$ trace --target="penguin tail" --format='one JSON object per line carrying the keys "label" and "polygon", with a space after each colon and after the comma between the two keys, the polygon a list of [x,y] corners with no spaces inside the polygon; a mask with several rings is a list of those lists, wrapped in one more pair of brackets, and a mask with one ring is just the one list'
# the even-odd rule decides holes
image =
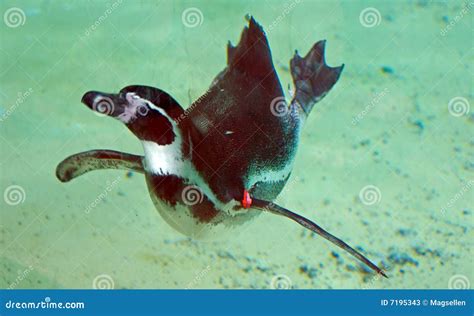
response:
{"label": "penguin tail", "polygon": [[256,78],[265,78],[269,73],[273,72],[273,65],[268,41],[261,25],[252,17],[248,15],[248,26],[246,26],[242,32],[240,40],[237,46],[234,47],[229,41],[227,51],[228,66],[233,70],[237,70],[241,72],[252,76]]}
{"label": "penguin tail", "polygon": [[335,84],[339,78],[345,64],[338,67],[330,67],[326,64],[325,57],[325,45],[326,41],[323,40],[316,43],[310,50],[305,57],[301,57],[296,50],[294,56],[290,61],[290,67],[295,87],[294,97],[292,101],[292,105],[296,105],[300,107],[307,116],[311,111],[314,105],[324,97]]}

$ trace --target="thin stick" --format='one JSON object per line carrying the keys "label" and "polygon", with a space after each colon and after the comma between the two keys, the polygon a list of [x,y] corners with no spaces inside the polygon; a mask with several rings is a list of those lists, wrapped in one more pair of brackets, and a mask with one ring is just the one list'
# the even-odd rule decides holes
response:
{"label": "thin stick", "polygon": [[270,202],[253,198],[252,207],[271,212],[271,213],[289,218],[294,221],[306,228],[316,233],[349,253],[368,266],[376,272],[387,278],[388,278],[384,271],[374,264],[372,262],[359,252],[340,239],[331,234],[312,221],[306,218],[288,210],[272,202]]}

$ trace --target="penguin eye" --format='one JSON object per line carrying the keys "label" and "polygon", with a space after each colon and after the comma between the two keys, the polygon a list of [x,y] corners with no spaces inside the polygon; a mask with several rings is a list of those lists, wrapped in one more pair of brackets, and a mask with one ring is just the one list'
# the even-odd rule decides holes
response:
{"label": "penguin eye", "polygon": [[138,95],[134,93],[126,93],[125,96],[126,101],[127,100],[128,104],[127,109],[129,106],[131,112],[136,111],[132,114],[143,116],[147,115],[150,110],[150,108],[146,100],[145,100]]}
{"label": "penguin eye", "polygon": [[142,116],[146,116],[149,112],[150,109],[146,103],[142,103],[137,107],[136,112],[137,114]]}

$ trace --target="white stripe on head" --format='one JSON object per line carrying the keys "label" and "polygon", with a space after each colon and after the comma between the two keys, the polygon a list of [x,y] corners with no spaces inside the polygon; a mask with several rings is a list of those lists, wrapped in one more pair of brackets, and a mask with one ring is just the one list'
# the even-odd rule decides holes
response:
{"label": "white stripe on head", "polygon": [[150,109],[157,111],[162,115],[166,117],[170,122],[174,122],[165,111],[148,100],[140,97],[136,93],[128,92],[125,97],[128,103],[121,114],[116,117],[126,124],[131,123],[139,116],[146,116]]}

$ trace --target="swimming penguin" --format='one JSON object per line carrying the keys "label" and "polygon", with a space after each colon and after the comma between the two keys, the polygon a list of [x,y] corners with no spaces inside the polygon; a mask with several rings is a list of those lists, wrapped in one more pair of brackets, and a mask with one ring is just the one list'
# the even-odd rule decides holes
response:
{"label": "swimming penguin", "polygon": [[215,78],[207,92],[185,110],[167,93],[154,87],[135,85],[124,87],[119,93],[87,92],[81,102],[95,111],[120,120],[141,142],[144,149],[144,157],[110,150],[94,150],[72,155],[58,165],[56,175],[60,181],[67,182],[89,171],[104,169],[121,169],[144,173],[151,198],[160,214],[170,225],[183,234],[196,238],[218,237],[221,233],[250,220],[264,211],[289,218],[347,251],[379,274],[386,276],[384,272],[359,252],[308,219],[277,205],[273,202],[282,190],[290,175],[302,127],[313,106],[324,97],[337,81],[344,67],[329,67],[324,60],[325,41],[318,41],[303,58],[296,52],[289,65],[295,88],[291,102],[286,103],[281,85],[274,68],[267,38],[261,26],[250,16],[248,25],[242,32],[239,44],[235,47],[229,42],[227,48],[227,66]]}

